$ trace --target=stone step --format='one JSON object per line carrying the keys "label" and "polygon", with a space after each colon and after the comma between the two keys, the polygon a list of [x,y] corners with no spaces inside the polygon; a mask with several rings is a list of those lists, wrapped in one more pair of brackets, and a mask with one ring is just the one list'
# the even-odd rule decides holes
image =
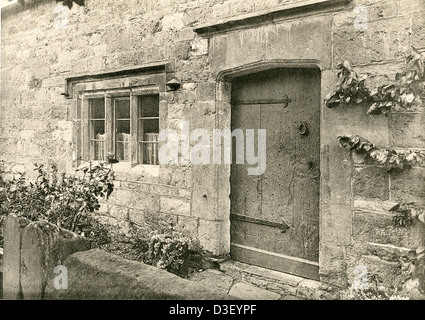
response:
{"label": "stone step", "polygon": [[244,283],[239,282],[232,286],[229,292],[230,295],[240,299],[249,300],[279,300],[281,297],[281,295],[277,293],[263,289],[259,288],[259,287]]}
{"label": "stone step", "polygon": [[[268,269],[231,260],[228,260],[220,263],[220,270],[234,279],[234,284],[229,293],[235,295],[230,292],[240,294],[241,299],[244,294],[240,292],[245,288],[247,290],[246,297],[257,294],[261,296],[272,297],[279,299],[307,299],[311,300],[322,299],[327,299],[331,298],[327,292],[320,289],[320,282]],[[253,292],[252,286],[271,293],[271,294],[260,291]],[[276,298],[278,294],[281,298]]]}

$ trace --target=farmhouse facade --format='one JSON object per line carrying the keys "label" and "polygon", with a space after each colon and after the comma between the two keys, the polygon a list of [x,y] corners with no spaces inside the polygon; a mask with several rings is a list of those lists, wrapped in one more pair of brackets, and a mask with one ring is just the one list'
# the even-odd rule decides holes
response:
{"label": "farmhouse facade", "polygon": [[[398,261],[400,256],[425,244],[425,227],[417,220],[408,228],[394,228],[389,210],[395,203],[408,202],[425,205],[425,170],[419,165],[402,172],[389,172],[379,165],[356,163],[350,151],[339,146],[337,136],[357,134],[379,146],[400,149],[425,150],[424,105],[414,110],[394,110],[387,116],[368,116],[368,104],[326,107],[324,99],[333,88],[337,78],[336,65],[347,59],[358,73],[369,75],[366,82],[372,88],[391,81],[401,72],[410,49],[425,50],[425,2],[421,0],[267,0],[263,1],[245,0],[87,0],[84,6],[75,5],[70,10],[55,1],[26,1],[25,6],[11,5],[2,9],[1,36],[1,83],[0,156],[6,176],[22,171],[31,172],[35,163],[56,163],[61,171],[72,173],[90,160],[103,160],[114,156],[115,188],[109,200],[102,203],[99,213],[103,220],[121,232],[128,233],[130,224],[155,227],[171,223],[178,230],[198,240],[201,247],[217,256],[230,254],[234,260],[319,281],[323,287],[345,287],[356,279],[358,266],[365,266],[370,274],[379,274],[387,285],[399,285],[405,280]],[[241,139],[234,138],[232,163],[225,162],[226,152],[218,155],[214,162],[212,149],[224,141],[213,137],[213,129],[228,133],[240,129],[243,134]],[[179,136],[178,163],[160,161],[160,149],[166,141],[157,138],[166,128]],[[263,174],[249,174],[259,163],[246,161],[249,149],[258,157],[261,128],[266,130],[266,166]],[[199,153],[208,152],[210,161],[189,161]],[[237,153],[242,151],[243,163],[233,161]],[[196,129],[202,129],[206,135],[190,135]]]}

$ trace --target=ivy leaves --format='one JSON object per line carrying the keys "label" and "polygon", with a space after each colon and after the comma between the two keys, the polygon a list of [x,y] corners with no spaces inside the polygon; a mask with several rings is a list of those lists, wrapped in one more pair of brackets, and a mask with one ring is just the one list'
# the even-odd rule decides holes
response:
{"label": "ivy leaves", "polygon": [[370,96],[370,92],[368,88],[365,87],[366,76],[359,76],[352,68],[348,61],[344,61],[343,63],[338,64],[337,68],[338,70],[338,81],[336,86],[334,90],[329,93],[325,100],[326,105],[328,108],[332,108],[342,103],[349,103],[351,102],[357,104],[368,101]]}
{"label": "ivy leaves", "polygon": [[406,59],[406,67],[404,72],[396,74],[395,83],[379,87],[371,93],[372,99],[374,102],[369,109],[367,113],[370,115],[376,115],[383,114],[387,115],[392,107],[399,108],[403,108],[407,109],[413,107],[420,107],[423,102],[420,95],[423,94],[425,86],[425,72],[424,68],[425,64],[425,52],[421,53],[412,47],[412,51]]}
{"label": "ivy leaves", "polygon": [[351,137],[349,136],[338,136],[337,138],[339,142],[340,146],[346,148],[350,150],[354,150],[358,152],[369,152],[375,148],[374,144],[371,143],[365,139],[357,135]]}
{"label": "ivy leaves", "polygon": [[381,114],[388,115],[391,108],[403,108],[408,109],[412,107],[420,107],[425,99],[425,52],[420,52],[412,47],[411,53],[406,57],[406,66],[404,72],[396,74],[394,83],[384,85],[372,90],[368,89],[365,85],[366,75],[359,76],[352,68],[349,63],[345,61],[337,66],[338,72],[338,80],[335,89],[331,91],[325,99],[325,103],[327,107],[332,108],[342,104],[358,104],[366,102],[372,103],[371,104],[366,114],[373,115],[377,115]]}
{"label": "ivy leaves", "polygon": [[395,227],[406,227],[412,225],[414,219],[418,219],[420,221],[425,224],[425,210],[421,209],[417,207],[415,209],[414,203],[399,203],[392,207],[389,211],[395,214],[393,218],[393,222]]}
{"label": "ivy leaves", "polygon": [[358,135],[352,136],[338,136],[337,138],[341,147],[343,147],[355,152],[358,163],[363,163],[368,160],[376,164],[384,166],[389,171],[396,169],[402,170],[417,165],[425,165],[425,153],[421,151],[399,151],[389,148],[379,148],[372,143]]}

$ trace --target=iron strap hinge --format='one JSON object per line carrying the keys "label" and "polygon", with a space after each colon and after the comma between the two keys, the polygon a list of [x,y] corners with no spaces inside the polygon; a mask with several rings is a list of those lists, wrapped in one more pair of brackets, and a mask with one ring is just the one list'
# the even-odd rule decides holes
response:
{"label": "iron strap hinge", "polygon": [[253,223],[277,228],[281,229],[282,233],[286,232],[286,230],[290,228],[285,222],[280,223],[261,219],[252,217],[234,214],[231,214],[230,217],[231,220],[235,220]]}

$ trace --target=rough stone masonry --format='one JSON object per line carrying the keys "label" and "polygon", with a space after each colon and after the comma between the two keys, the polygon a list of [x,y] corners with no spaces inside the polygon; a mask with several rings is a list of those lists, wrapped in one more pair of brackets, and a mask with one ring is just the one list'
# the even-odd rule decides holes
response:
{"label": "rough stone masonry", "polygon": [[[396,73],[402,71],[405,57],[411,46],[419,50],[425,50],[425,4],[423,0],[328,1],[334,5],[323,5],[323,1],[308,1],[313,4],[302,11],[278,9],[283,6],[301,4],[306,1],[203,0],[199,1],[171,0],[87,0],[85,4],[58,14],[56,1],[28,1],[25,8],[18,6],[2,9],[1,34],[1,79],[0,156],[7,179],[17,172],[32,172],[32,163],[56,163],[61,171],[72,173],[80,163],[75,155],[78,150],[79,119],[77,98],[67,99],[63,96],[65,80],[76,75],[94,76],[112,70],[127,69],[136,66],[173,61],[175,76],[182,86],[176,91],[165,91],[160,95],[161,125],[176,129],[180,120],[189,121],[192,128],[229,128],[231,104],[229,74],[248,74],[251,66],[258,65],[257,71],[275,64],[281,68],[287,63],[320,67],[322,99],[330,91],[336,78],[335,67],[341,60],[348,60],[359,73],[368,74],[368,86],[376,87],[395,78]],[[321,161],[319,278],[323,286],[344,287],[353,282],[356,265],[366,265],[369,271],[381,275],[386,286],[404,282],[397,260],[404,251],[424,244],[424,227],[418,223],[407,229],[397,229],[392,226],[388,205],[404,201],[425,205],[424,167],[415,167],[403,174],[389,173],[376,166],[354,165],[348,151],[339,147],[336,139],[338,135],[359,134],[377,145],[402,149],[425,149],[424,105],[416,110],[396,110],[387,117],[366,115],[367,106],[343,106],[330,110],[321,104],[320,157]],[[155,226],[172,223],[181,231],[197,239],[202,247],[216,255],[228,254],[230,245],[230,165],[187,165],[161,166],[156,169],[116,167],[115,190],[110,200],[103,203],[99,213],[105,221],[124,232],[128,232],[129,223]],[[360,5],[367,7],[367,28],[357,29],[353,26],[355,7]],[[215,27],[199,30],[195,26],[208,22]],[[274,9],[279,13],[261,15]]]}

